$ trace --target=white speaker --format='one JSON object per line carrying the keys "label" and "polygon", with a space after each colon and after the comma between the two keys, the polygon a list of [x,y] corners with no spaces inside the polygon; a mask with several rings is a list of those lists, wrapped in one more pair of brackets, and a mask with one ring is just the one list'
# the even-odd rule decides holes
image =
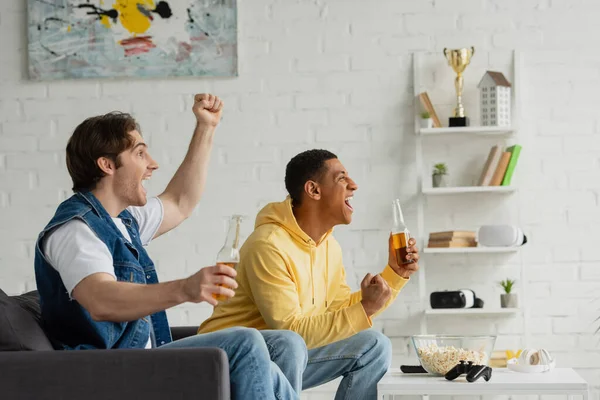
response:
{"label": "white speaker", "polygon": [[484,225],[479,228],[477,235],[477,241],[481,246],[496,247],[505,247],[520,246],[526,243],[527,239],[523,232],[520,228],[508,225]]}

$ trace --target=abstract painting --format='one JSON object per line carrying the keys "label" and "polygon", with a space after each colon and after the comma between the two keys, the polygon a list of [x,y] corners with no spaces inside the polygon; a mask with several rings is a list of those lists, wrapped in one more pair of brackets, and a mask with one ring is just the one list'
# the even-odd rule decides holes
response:
{"label": "abstract painting", "polygon": [[34,80],[118,77],[218,76],[237,76],[237,17],[236,0],[173,0],[165,1],[143,0],[28,0],[28,33],[29,77]]}

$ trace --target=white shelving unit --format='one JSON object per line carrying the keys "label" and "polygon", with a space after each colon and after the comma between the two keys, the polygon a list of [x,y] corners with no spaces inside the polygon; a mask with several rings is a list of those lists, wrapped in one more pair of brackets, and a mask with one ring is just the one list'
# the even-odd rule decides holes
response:
{"label": "white shelving unit", "polygon": [[431,188],[422,188],[421,192],[426,195],[446,195],[453,194],[476,193],[511,193],[515,191],[515,188],[511,186],[465,186],[463,187],[453,187]]}
{"label": "white shelving unit", "polygon": [[[452,257],[456,254],[478,254],[511,253],[516,252],[520,249],[515,247],[429,248],[425,247],[430,233],[425,231],[425,219],[426,201],[429,196],[469,196],[473,194],[485,194],[485,196],[506,195],[517,192],[517,188],[513,186],[501,186],[487,187],[475,186],[432,188],[424,185],[430,178],[424,167],[423,142],[426,137],[428,146],[438,138],[451,136],[453,141],[471,141],[492,137],[501,140],[511,139],[518,131],[521,89],[520,79],[521,71],[521,55],[515,51],[512,55],[512,127],[495,127],[473,126],[465,127],[421,128],[418,113],[421,108],[418,96],[424,89],[420,79],[422,53],[413,53],[413,77],[415,120],[416,150],[416,162],[419,173],[417,186],[420,191],[417,206],[418,242],[424,253],[420,260],[419,291],[420,302],[423,310],[421,321],[421,333],[427,333],[427,320],[439,316],[450,316],[463,318],[484,317],[509,317],[526,313],[523,294],[525,282],[522,264],[520,270],[520,308],[514,309],[493,308],[486,306],[481,309],[430,309],[429,294],[426,287],[427,263],[441,257]],[[525,344],[529,343],[525,315],[524,322]],[[494,286],[497,282],[489,282]],[[479,122],[472,120],[471,124]],[[457,288],[447,288],[452,290]]]}
{"label": "white shelving unit", "polygon": [[438,248],[426,247],[423,249],[423,253],[430,254],[451,254],[486,253],[511,253],[519,251],[518,247],[476,247],[454,248]]}
{"label": "white shelving unit", "polygon": [[520,308],[510,308],[488,309],[484,308],[480,309],[472,309],[429,309],[425,310],[425,314],[430,316],[433,315],[467,315],[490,316],[495,316],[516,315],[522,312]]}
{"label": "white shelving unit", "polygon": [[474,127],[471,126],[467,127],[453,127],[431,128],[421,128],[416,131],[417,135],[425,136],[436,135],[462,134],[469,135],[481,135],[492,136],[496,135],[501,136],[513,134],[515,130],[511,127],[480,126],[476,126]]}

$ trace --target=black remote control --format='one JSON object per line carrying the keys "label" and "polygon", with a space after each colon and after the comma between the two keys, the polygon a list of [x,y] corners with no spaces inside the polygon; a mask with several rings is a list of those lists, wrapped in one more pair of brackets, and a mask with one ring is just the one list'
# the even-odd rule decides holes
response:
{"label": "black remote control", "polygon": [[427,373],[427,371],[420,365],[402,365],[401,364],[400,369],[403,373]]}

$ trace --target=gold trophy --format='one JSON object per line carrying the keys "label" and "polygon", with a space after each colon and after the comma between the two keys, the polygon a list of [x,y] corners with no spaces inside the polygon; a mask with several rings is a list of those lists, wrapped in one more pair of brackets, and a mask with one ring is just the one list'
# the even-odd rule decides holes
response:
{"label": "gold trophy", "polygon": [[454,116],[449,118],[449,127],[463,127],[469,125],[469,119],[465,116],[464,109],[462,102],[463,80],[462,73],[469,64],[472,57],[475,51],[473,45],[470,49],[466,48],[456,49],[451,50],[444,48],[443,52],[448,61],[448,63],[458,75],[455,79],[455,87],[457,94],[457,106],[454,111]]}

